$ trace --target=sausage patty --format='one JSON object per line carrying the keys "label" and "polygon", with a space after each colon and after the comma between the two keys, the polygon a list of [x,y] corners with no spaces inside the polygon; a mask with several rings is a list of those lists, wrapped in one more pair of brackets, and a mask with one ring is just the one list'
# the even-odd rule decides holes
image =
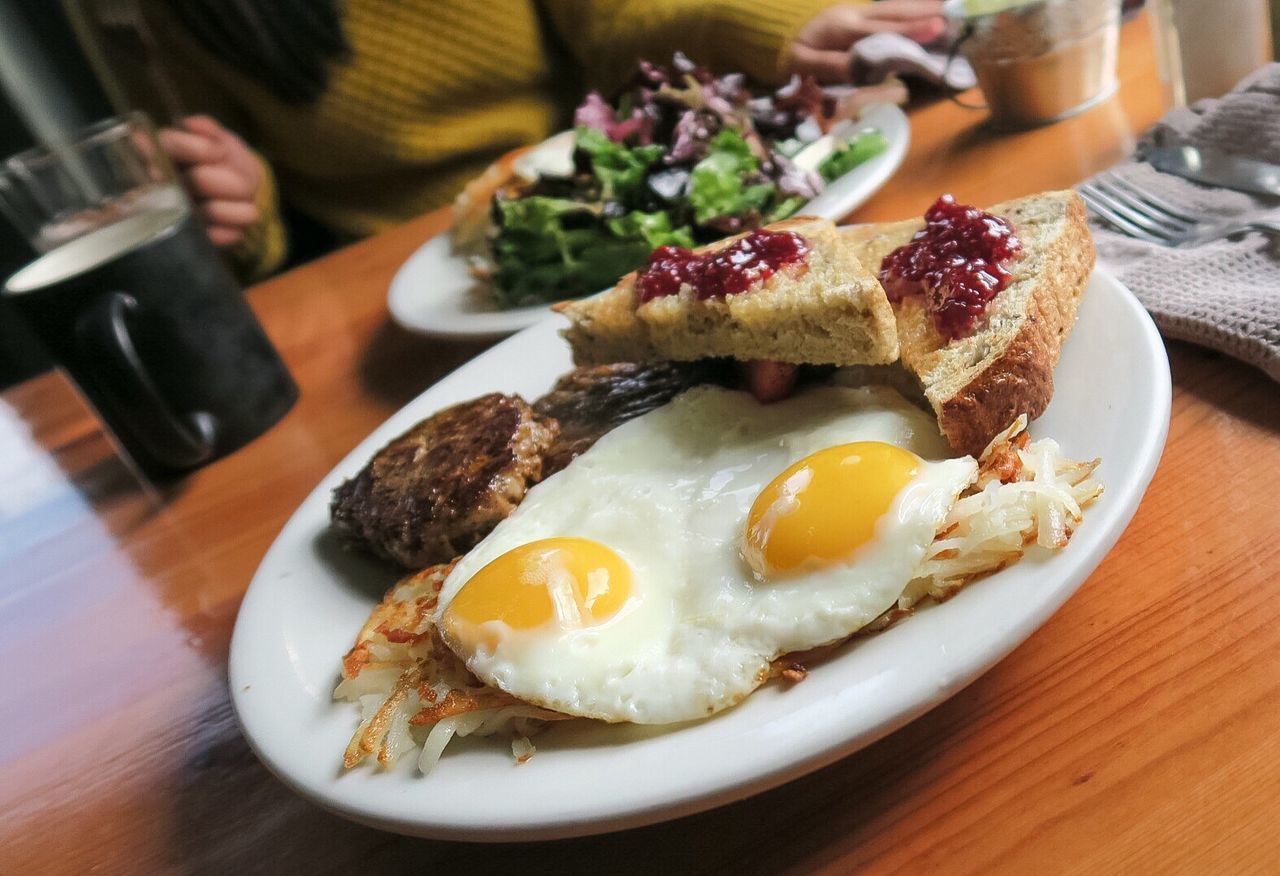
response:
{"label": "sausage patty", "polygon": [[380,450],[356,476],[335,489],[330,508],[333,527],[377,554],[413,570],[448,561],[470,549],[515,508],[529,487],[544,476],[544,459],[559,431],[555,419],[539,420],[530,406],[518,397],[493,393],[446,409],[421,422]]}

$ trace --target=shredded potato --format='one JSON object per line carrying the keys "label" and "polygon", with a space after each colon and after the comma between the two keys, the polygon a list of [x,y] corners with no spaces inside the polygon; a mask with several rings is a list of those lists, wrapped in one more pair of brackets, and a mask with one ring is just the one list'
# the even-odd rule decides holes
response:
{"label": "shredded potato", "polygon": [[1064,457],[1057,443],[1049,438],[1029,443],[1025,415],[990,443],[979,460],[979,476],[973,487],[956,502],[929,550],[917,578],[908,585],[896,608],[905,613],[924,600],[943,601],[974,579],[996,572],[1019,560],[1030,543],[1051,549],[1063,549],[1082,519],[1082,510],[1102,494],[1102,484],[1092,476],[1100,461],[1076,462]]}
{"label": "shredded potato", "polygon": [[354,767],[372,754],[381,767],[388,767],[408,752],[422,745],[417,764],[423,773],[429,772],[448,743],[456,736],[505,734],[513,737],[513,756],[527,760],[533,749],[527,738],[549,721],[568,717],[535,707],[479,682],[441,641],[432,621],[439,591],[453,564],[431,567],[398,582],[377,605],[343,661],[342,680],[334,690],[335,699],[359,702],[363,716],[344,754],[344,768]]}
{"label": "shredded potato", "polygon": [[[342,680],[333,692],[336,699],[360,703],[362,718],[344,754],[344,767],[353,768],[372,754],[383,769],[419,746],[418,768],[428,774],[453,738],[501,734],[509,738],[515,763],[525,763],[536,751],[530,739],[549,722],[571,717],[533,706],[480,682],[442,642],[432,622],[440,589],[453,564],[434,566],[398,582],[375,608],[342,664]],[[1030,544],[1054,550],[1064,548],[1082,520],[1082,511],[1102,494],[1102,485],[1093,475],[1100,461],[1078,462],[1067,459],[1052,439],[1030,442],[1022,416],[983,451],[975,483],[957,500],[929,549],[916,578],[909,583],[896,604],[854,635],[863,636],[880,632],[927,603],[946,600],[967,583],[1016,563]],[[797,683],[807,675],[806,665],[835,651],[839,642],[798,654],[785,655],[773,662],[771,675]]]}

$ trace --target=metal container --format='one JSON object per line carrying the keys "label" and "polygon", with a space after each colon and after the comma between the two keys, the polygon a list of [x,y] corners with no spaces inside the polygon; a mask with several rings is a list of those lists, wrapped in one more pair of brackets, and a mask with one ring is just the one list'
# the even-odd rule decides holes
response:
{"label": "metal container", "polygon": [[1108,98],[1117,88],[1116,65],[1121,6],[1118,0],[951,0],[945,6],[948,16],[962,22],[956,48],[972,65],[994,122],[1002,127],[1021,128],[1049,123],[1074,115]]}

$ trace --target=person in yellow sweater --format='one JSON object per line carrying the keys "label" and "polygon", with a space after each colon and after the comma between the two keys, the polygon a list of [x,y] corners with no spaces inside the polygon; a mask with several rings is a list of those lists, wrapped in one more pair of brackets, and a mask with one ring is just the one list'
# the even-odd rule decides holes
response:
{"label": "person in yellow sweater", "polygon": [[624,83],[639,58],[666,59],[677,49],[717,71],[740,70],[761,84],[778,84],[795,71],[827,83],[847,81],[849,46],[867,34],[891,30],[925,43],[942,33],[941,0],[894,0],[857,4],[811,0],[345,0],[155,0],[142,5],[166,74],[187,116],[161,132],[162,144],[183,173],[216,245],[226,249],[248,276],[263,276],[282,265],[288,248],[279,206],[283,198],[294,211],[342,241],[368,236],[443,205],[500,154],[541,140],[569,123],[572,110],[588,87],[609,91]]}

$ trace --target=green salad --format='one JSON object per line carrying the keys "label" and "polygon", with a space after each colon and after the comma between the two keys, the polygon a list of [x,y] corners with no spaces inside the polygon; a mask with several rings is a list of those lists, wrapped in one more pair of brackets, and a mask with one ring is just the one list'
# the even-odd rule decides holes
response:
{"label": "green salad", "polygon": [[494,196],[489,246],[492,280],[501,306],[514,307],[578,297],[601,290],[644,263],[656,246],[693,247],[791,216],[828,183],[883,151],[888,144],[877,131],[864,131],[828,155],[813,173],[797,166],[791,159],[821,133],[823,94],[812,81],[796,80],[769,96],[753,97],[740,73],[717,77],[678,54],[670,68],[642,61],[633,86],[611,105],[593,92],[576,111],[572,175],[540,177],[534,182],[501,190]]}

